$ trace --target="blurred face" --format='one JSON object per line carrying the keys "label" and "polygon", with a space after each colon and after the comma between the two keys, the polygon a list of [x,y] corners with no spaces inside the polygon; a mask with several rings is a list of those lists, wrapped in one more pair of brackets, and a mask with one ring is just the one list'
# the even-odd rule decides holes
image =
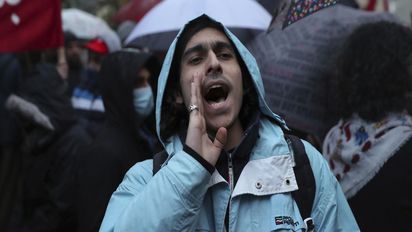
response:
{"label": "blurred face", "polygon": [[135,86],[135,88],[139,88],[146,87],[150,85],[150,78],[151,74],[150,73],[146,68],[142,68],[138,73],[138,80]]}
{"label": "blurred face", "polygon": [[82,46],[79,42],[75,41],[70,41],[66,47],[66,56],[68,63],[71,68],[78,69],[84,67],[87,62],[87,57],[84,57],[87,55],[87,51]]}
{"label": "blurred face", "polygon": [[237,60],[234,49],[225,34],[218,30],[211,28],[205,28],[194,35],[188,42],[184,50],[181,61],[180,85],[185,104],[187,108],[190,104],[191,82],[196,72],[200,74],[201,92],[205,118],[208,130],[215,131],[220,127],[224,127],[229,129],[236,123],[240,123],[238,115],[242,105],[243,97],[242,75],[240,66]]}

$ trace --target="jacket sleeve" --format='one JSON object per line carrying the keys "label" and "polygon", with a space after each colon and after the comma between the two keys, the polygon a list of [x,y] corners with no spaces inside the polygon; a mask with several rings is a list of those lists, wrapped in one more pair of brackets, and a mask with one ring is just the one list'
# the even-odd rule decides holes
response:
{"label": "jacket sleeve", "polygon": [[152,160],[145,161],[137,164],[129,170],[122,182],[112,196],[109,203],[101,226],[99,230],[103,232],[110,231],[193,231],[197,219],[211,174],[197,161],[194,158],[183,151],[179,151],[168,162],[156,175],[152,177]]}
{"label": "jacket sleeve", "polygon": [[309,143],[305,142],[305,148],[309,158],[315,178],[316,186],[316,191],[312,214],[311,214],[315,224],[315,231],[321,232],[322,231],[349,231],[353,232],[360,231],[356,221],[338,182],[329,168],[327,162],[319,152],[313,147]]}

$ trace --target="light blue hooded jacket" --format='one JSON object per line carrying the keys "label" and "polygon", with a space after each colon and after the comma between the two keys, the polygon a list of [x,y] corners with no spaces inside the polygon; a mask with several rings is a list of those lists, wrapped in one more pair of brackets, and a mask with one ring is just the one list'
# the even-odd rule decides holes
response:
{"label": "light blue hooded jacket", "polygon": [[[282,129],[268,119],[275,119],[281,125],[286,127],[284,121],[270,110],[265,102],[263,84],[255,59],[232,33],[225,29],[227,36],[232,40],[249,70],[258,94],[261,117],[259,124],[259,136],[255,145],[251,152],[249,161],[244,168],[232,193],[226,180],[215,170],[212,175],[197,161],[183,150],[183,144],[177,135],[162,142],[169,155],[167,162],[154,177],[152,173],[152,160],[137,163],[127,173],[122,182],[112,196],[109,203],[101,226],[100,231],[220,231],[225,231],[224,219],[229,203],[229,231],[304,231],[305,226],[297,205],[290,194],[298,188],[293,169],[294,163],[292,154],[284,138]],[[316,181],[316,192],[311,216],[314,221],[316,231],[325,231],[329,232],[346,231],[350,232],[359,231],[357,224],[337,181],[330,171],[328,165],[319,152],[308,143],[304,143]],[[160,119],[163,96],[178,36],[171,45],[165,59],[159,79],[156,112],[157,132],[160,138]],[[279,217],[287,220],[277,221]]]}

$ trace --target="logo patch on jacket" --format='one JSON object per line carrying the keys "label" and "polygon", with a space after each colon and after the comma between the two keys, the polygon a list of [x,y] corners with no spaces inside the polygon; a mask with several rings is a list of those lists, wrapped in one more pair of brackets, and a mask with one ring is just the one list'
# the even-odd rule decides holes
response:
{"label": "logo patch on jacket", "polygon": [[289,225],[297,226],[299,223],[294,221],[291,217],[287,216],[276,216],[275,219],[275,224],[278,225],[286,224]]}

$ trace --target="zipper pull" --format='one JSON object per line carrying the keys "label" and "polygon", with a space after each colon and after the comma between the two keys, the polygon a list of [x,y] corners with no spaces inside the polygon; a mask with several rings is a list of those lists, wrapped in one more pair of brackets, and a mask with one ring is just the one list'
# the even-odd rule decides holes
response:
{"label": "zipper pull", "polygon": [[229,179],[230,191],[232,194],[234,187],[234,177],[233,168],[232,155],[230,152],[228,155],[228,165]]}

